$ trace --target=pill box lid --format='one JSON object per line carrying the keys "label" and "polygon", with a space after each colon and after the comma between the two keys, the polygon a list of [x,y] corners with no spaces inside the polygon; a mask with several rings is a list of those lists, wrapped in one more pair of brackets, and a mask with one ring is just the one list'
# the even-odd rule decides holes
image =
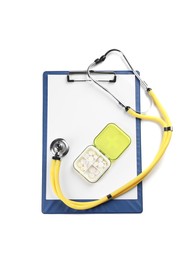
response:
{"label": "pill box lid", "polygon": [[131,142],[131,139],[128,134],[127,134],[120,128],[115,124],[114,123],[110,123],[95,137],[94,141],[94,145],[104,154],[111,160],[115,160],[127,149]]}

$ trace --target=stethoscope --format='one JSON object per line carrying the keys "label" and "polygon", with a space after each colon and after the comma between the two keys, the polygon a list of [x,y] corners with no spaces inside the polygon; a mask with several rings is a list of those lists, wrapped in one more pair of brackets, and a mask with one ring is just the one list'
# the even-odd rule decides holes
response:
{"label": "stethoscope", "polygon": [[[69,207],[75,209],[80,210],[84,210],[92,208],[107,202],[120,196],[136,186],[147,176],[159,161],[165,152],[170,142],[172,134],[172,130],[171,122],[165,110],[151,88],[148,88],[146,82],[142,80],[137,72],[133,68],[125,56],[122,52],[116,49],[112,49],[107,52],[99,58],[95,60],[92,64],[90,64],[87,70],[87,74],[91,81],[101,88],[116,100],[121,107],[132,117],[154,122],[160,125],[162,129],[162,140],[159,149],[154,158],[148,167],[144,170],[137,176],[130,181],[114,191],[100,199],[86,202],[75,201],[70,199],[66,198],[62,192],[59,181],[59,174],[60,170],[61,160],[69,151],[69,147],[66,141],[60,138],[53,141],[50,146],[51,151],[53,155],[51,164],[50,175],[51,185],[54,192],[59,199],[65,204]],[[114,53],[112,52],[121,54],[124,60],[131,70],[135,76],[140,82],[140,84],[144,89],[146,93],[155,105],[161,116],[158,117],[137,112],[131,107],[124,104],[115,96],[107,89],[103,86],[91,76],[90,70],[97,65],[105,60],[109,54]]]}

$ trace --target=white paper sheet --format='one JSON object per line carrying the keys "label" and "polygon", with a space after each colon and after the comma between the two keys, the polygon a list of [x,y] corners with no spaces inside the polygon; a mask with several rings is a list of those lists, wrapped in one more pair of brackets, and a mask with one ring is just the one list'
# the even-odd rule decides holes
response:
{"label": "white paper sheet", "polygon": [[[46,199],[57,199],[52,190],[50,184],[50,179],[49,175],[51,156],[49,149],[50,143],[55,139],[59,137],[64,138],[70,146],[70,150],[66,157],[63,158],[61,167],[60,178],[60,184],[63,192],[69,199],[96,199],[108,194],[123,185],[137,175],[136,156],[136,122],[134,118],[129,117],[125,111],[106,93],[94,84],[89,82],[82,82],[68,83],[65,75],[48,75],[48,120],[47,143],[47,174]],[[128,149],[114,162],[108,172],[96,183],[89,183],[74,170],[73,163],[76,158],[87,146],[92,144],[95,137],[107,124],[112,122],[115,123],[127,133],[131,138],[132,142]],[[130,105],[133,109],[135,106],[135,79],[134,75],[117,75],[117,79],[116,83],[101,83],[106,87],[122,101],[126,105]],[[137,199],[137,187],[122,196],[118,199]],[[107,78],[106,74],[104,77]]]}

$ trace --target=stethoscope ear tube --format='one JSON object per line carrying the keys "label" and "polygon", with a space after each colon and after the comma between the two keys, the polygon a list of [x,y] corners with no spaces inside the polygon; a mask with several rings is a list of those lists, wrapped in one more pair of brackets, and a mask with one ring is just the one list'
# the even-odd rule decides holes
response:
{"label": "stethoscope ear tube", "polygon": [[143,112],[142,110],[142,114],[145,114],[151,108],[152,104],[152,100],[148,94],[149,89],[147,83],[143,80],[142,79],[137,71],[133,69],[133,68],[129,61],[126,57],[123,52],[117,49],[112,49],[108,51],[103,55],[99,58],[98,58],[92,63],[91,63],[87,69],[87,74],[89,78],[92,82],[110,95],[114,100],[118,102],[118,103],[121,107],[125,108],[128,106],[121,101],[112,93],[99,82],[93,78],[91,71],[92,68],[105,61],[108,55],[109,55],[112,53],[116,53],[120,54],[128,67],[132,72],[135,76],[140,82],[141,87],[144,89],[145,93],[148,98],[150,103],[149,108],[145,111]]}

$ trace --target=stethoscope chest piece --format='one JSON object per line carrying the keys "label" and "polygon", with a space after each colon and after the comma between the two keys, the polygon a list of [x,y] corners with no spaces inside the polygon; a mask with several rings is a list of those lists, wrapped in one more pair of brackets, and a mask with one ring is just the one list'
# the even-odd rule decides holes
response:
{"label": "stethoscope chest piece", "polygon": [[50,146],[50,150],[51,150],[53,156],[56,157],[60,158],[60,159],[67,154],[69,150],[69,146],[65,140],[61,138],[58,138],[53,141],[52,142]]}

